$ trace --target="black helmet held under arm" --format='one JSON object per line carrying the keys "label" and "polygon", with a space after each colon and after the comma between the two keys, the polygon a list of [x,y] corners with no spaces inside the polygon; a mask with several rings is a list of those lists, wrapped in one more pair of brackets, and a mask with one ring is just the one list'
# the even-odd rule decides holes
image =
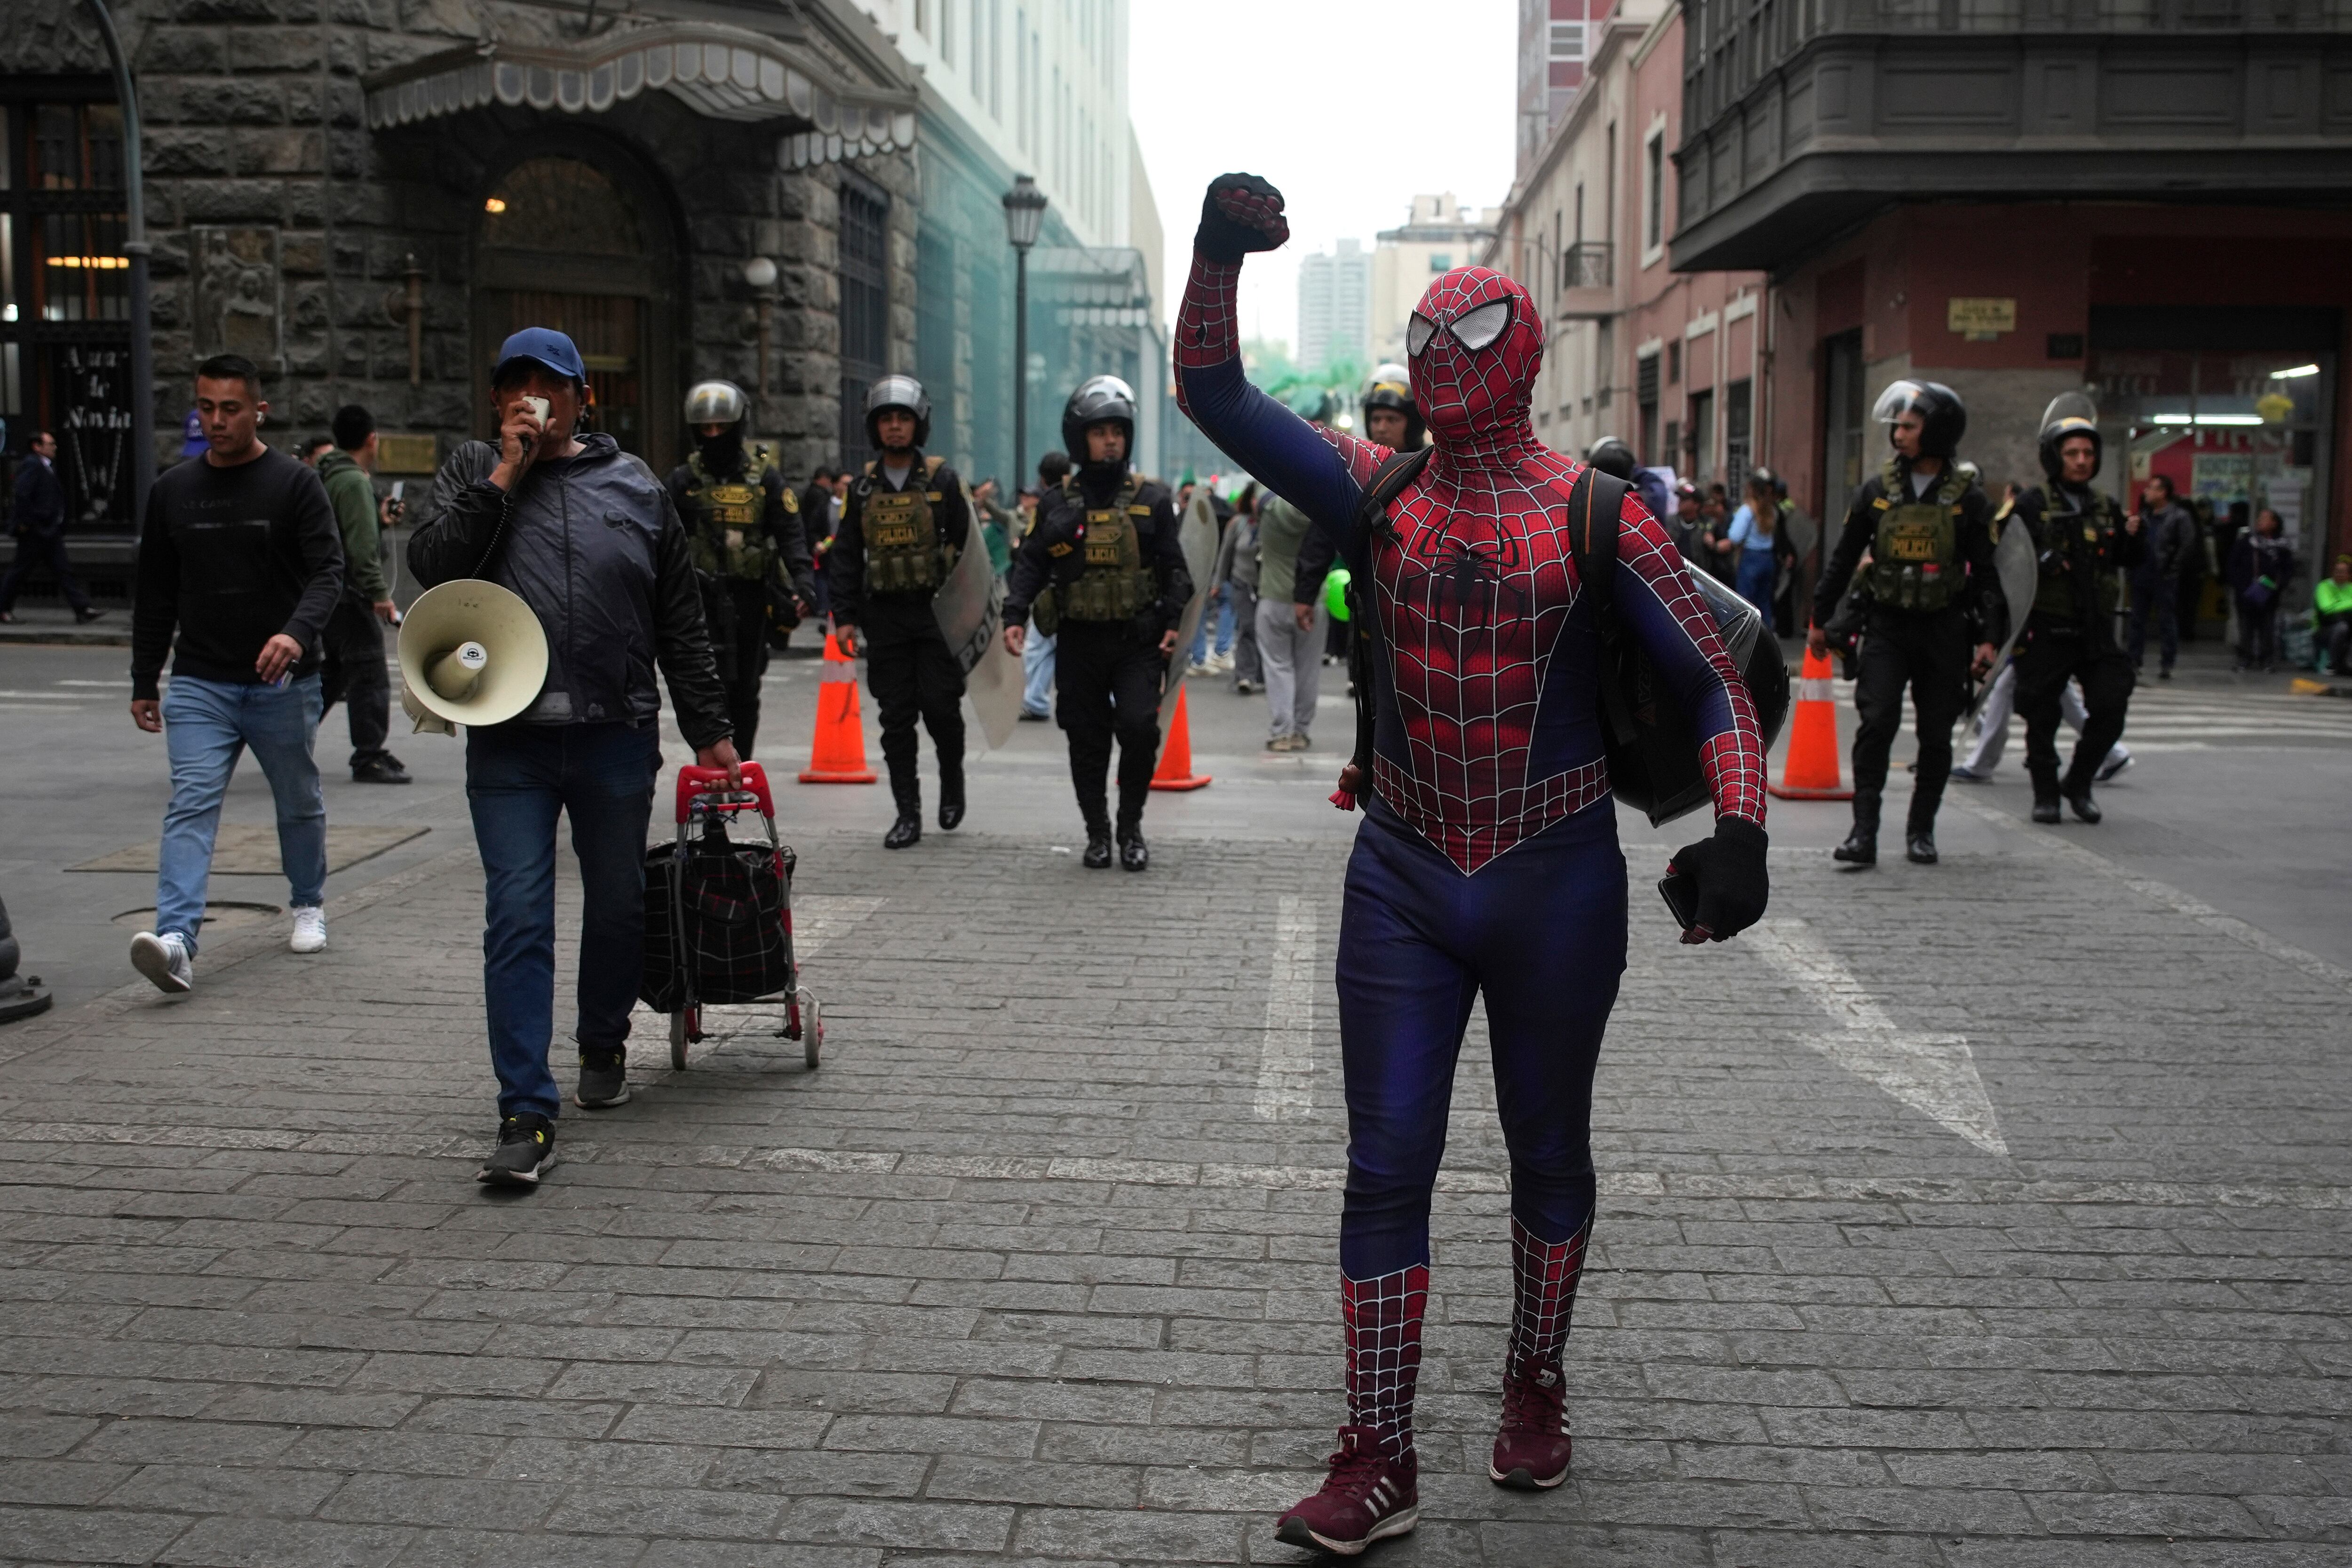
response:
{"label": "black helmet held under arm", "polygon": [[1601,472],[1622,480],[1631,481],[1638,466],[1634,453],[1622,440],[1613,435],[1601,437],[1587,449],[1585,459],[1589,465]]}

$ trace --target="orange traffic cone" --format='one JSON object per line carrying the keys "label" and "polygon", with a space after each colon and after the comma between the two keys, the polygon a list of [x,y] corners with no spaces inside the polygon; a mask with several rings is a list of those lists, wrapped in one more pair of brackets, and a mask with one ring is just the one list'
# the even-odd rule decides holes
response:
{"label": "orange traffic cone", "polygon": [[1170,791],[1189,791],[1205,786],[1213,781],[1210,775],[1193,773],[1189,731],[1189,721],[1185,692],[1180,689],[1174,717],[1160,753],[1157,769],[1150,782],[1150,789]]}
{"label": "orange traffic cone", "polygon": [[1842,786],[1832,663],[1827,654],[1816,654],[1808,647],[1802,662],[1798,694],[1790,721],[1790,742],[1781,783],[1766,782],[1769,795],[1782,799],[1849,800],[1853,791]]}
{"label": "orange traffic cone", "polygon": [[824,638],[816,717],[809,767],[797,775],[802,784],[874,784],[877,778],[866,764],[855,661],[843,653],[831,630]]}

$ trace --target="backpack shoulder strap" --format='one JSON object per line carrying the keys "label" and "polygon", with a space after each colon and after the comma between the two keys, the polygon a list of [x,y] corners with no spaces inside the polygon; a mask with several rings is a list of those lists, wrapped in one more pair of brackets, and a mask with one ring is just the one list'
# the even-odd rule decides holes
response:
{"label": "backpack shoulder strap", "polygon": [[1613,637],[1615,629],[1613,612],[1614,569],[1619,556],[1619,534],[1622,503],[1629,486],[1624,482],[1588,466],[1572,485],[1569,497],[1570,555],[1577,571],[1580,592],[1591,598],[1604,637]]}
{"label": "backpack shoulder strap", "polygon": [[1363,539],[1382,526],[1389,505],[1414,480],[1429,460],[1433,448],[1423,447],[1393,454],[1377,468],[1360,497],[1356,519],[1356,536]]}

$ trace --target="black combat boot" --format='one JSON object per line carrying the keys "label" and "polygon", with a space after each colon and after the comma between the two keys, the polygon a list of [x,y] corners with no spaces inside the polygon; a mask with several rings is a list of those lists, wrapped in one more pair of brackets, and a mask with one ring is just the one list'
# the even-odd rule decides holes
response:
{"label": "black combat boot", "polygon": [[1876,827],[1857,823],[1843,842],[1832,851],[1833,859],[1839,862],[1862,867],[1874,866],[1876,859]]}
{"label": "black combat boot", "polygon": [[1150,863],[1149,848],[1139,828],[1139,822],[1121,823],[1117,835],[1120,863],[1125,871],[1139,872],[1146,870]]}
{"label": "black combat boot", "polygon": [[940,778],[940,799],[938,821],[941,830],[952,830],[960,825],[965,814],[965,792],[963,773],[960,761],[951,767],[942,758]]}
{"label": "black combat boot", "polygon": [[892,788],[897,808],[897,816],[884,841],[886,849],[899,849],[918,844],[923,835],[919,784],[918,779],[898,777],[893,769]]}
{"label": "black combat boot", "polygon": [[1107,868],[1111,865],[1113,858],[1112,836],[1107,825],[1089,825],[1087,828],[1087,843],[1082,857],[1082,865],[1090,869]]}
{"label": "black combat boot", "polygon": [[2063,792],[2065,802],[2076,818],[2087,825],[2095,825],[2101,821],[2103,813],[2095,802],[2090,785],[2086,783],[2065,787]]}
{"label": "black combat boot", "polygon": [[1906,858],[1912,863],[1925,865],[1937,864],[1938,855],[1932,829],[1915,829],[1906,830]]}
{"label": "black combat boot", "polygon": [[2061,796],[2058,780],[2054,768],[2044,771],[2028,768],[2035,802],[2032,810],[2032,820],[2038,824],[2053,825],[2062,821]]}

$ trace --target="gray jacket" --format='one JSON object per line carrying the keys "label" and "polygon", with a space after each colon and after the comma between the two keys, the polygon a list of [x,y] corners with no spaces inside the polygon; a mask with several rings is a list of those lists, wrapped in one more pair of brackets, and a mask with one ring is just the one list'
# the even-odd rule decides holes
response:
{"label": "gray jacket", "polygon": [[488,442],[467,442],[446,461],[435,481],[431,518],[414,533],[407,551],[410,570],[425,586],[479,576],[514,591],[533,609],[549,638],[548,679],[538,700],[516,721],[531,723],[649,722],[660,712],[654,665],[666,675],[682,733],[698,750],[732,733],[707,634],[687,539],[667,491],[641,459],[621,451],[612,436],[597,433],[583,437],[583,452],[570,459],[539,461],[511,495],[487,482],[499,454]]}

